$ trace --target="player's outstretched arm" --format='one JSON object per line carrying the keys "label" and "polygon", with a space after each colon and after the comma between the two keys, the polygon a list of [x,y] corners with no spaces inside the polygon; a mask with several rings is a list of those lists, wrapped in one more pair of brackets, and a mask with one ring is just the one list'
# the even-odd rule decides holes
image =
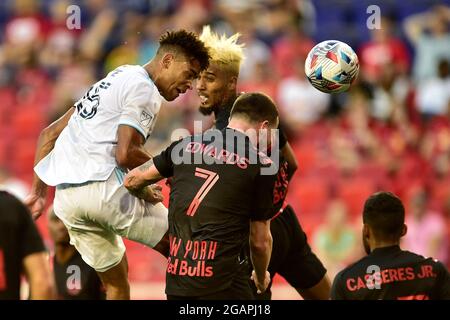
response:
{"label": "player's outstretched arm", "polygon": [[[60,134],[67,125],[71,116],[74,112],[76,108],[72,107],[60,118],[41,131],[38,141],[34,165],[35,165],[41,160],[49,154],[54,147],[56,141]],[[31,192],[24,201],[30,210],[34,219],[39,218],[43,211],[46,202],[47,186],[36,174],[34,174]]]}
{"label": "player's outstretched arm", "polygon": [[250,250],[253,267],[252,278],[256,285],[258,294],[263,293],[267,288],[270,282],[270,275],[267,270],[269,265],[272,249],[272,236],[270,230],[270,220],[264,220],[260,221],[251,221],[250,230]]}

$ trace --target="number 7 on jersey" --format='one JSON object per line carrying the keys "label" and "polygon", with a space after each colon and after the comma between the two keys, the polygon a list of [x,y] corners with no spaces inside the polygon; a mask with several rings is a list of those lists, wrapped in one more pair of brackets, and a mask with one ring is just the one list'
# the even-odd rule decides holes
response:
{"label": "number 7 on jersey", "polygon": [[196,167],[195,172],[195,176],[206,179],[189,206],[187,213],[188,216],[194,216],[199,206],[207,194],[218,180],[220,176],[215,172],[200,168]]}

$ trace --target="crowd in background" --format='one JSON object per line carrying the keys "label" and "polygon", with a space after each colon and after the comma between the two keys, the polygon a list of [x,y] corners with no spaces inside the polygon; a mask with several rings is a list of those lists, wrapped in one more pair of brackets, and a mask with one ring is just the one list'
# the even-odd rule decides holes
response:
{"label": "crowd in background", "polygon": [[[365,198],[375,190],[389,190],[400,196],[407,209],[408,233],[404,240],[404,248],[450,263],[450,6],[432,0],[391,1],[325,0],[134,0],[118,1],[98,0],[80,1],[58,0],[12,0],[0,2],[0,185],[23,198],[31,181],[36,141],[41,129],[64,113],[98,79],[121,64],[145,64],[155,53],[159,37],[165,30],[183,28],[199,32],[204,24],[209,24],[217,31],[229,34],[240,32],[246,57],[241,69],[239,85],[241,91],[261,91],[272,96],[280,108],[281,118],[299,162],[299,170],[291,183],[288,199],[296,210],[313,246],[332,275],[362,254],[360,235],[360,215]],[[307,53],[316,43],[329,39],[345,41],[355,49],[360,59],[360,75],[349,92],[335,95],[324,94],[313,88],[305,78],[304,63]],[[169,144],[172,131],[178,128],[193,129],[193,120],[203,121],[205,128],[211,125],[212,118],[206,118],[197,111],[199,100],[194,91],[186,94],[172,103],[163,106],[148,146],[155,153]],[[137,280],[152,280],[156,274],[164,278],[164,268],[145,258],[141,246],[136,246],[130,252],[130,278]],[[367,28],[367,7],[377,3],[381,10],[380,29]],[[66,22],[74,11],[66,11],[74,3],[81,8],[80,29],[69,29]],[[47,235],[44,218],[39,223],[43,234]]]}

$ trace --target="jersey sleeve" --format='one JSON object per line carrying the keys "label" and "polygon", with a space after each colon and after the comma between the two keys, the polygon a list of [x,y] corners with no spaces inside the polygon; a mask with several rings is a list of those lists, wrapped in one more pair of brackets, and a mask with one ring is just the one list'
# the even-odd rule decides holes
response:
{"label": "jersey sleeve", "polygon": [[344,289],[343,291],[342,285],[343,287],[342,278],[342,273],[338,273],[335,278],[332,285],[331,290],[331,300],[345,300]]}
{"label": "jersey sleeve", "polygon": [[181,140],[174,142],[168,147],[159,154],[153,158],[153,162],[156,168],[160,174],[164,177],[168,178],[173,176],[174,168],[174,161],[173,161],[175,154],[177,151],[177,146],[181,146]]}
{"label": "jersey sleeve", "polygon": [[140,79],[135,80],[129,80],[134,82],[126,84],[122,95],[122,111],[119,122],[119,125],[127,125],[132,127],[138,131],[145,139],[149,136],[154,126],[156,116],[159,111],[161,101],[155,88],[148,80]]}
{"label": "jersey sleeve", "polygon": [[438,274],[436,282],[435,297],[435,299],[442,300],[450,300],[450,276],[448,271],[444,265],[440,262],[437,262],[436,267]]}
{"label": "jersey sleeve", "polygon": [[47,251],[44,244],[30,213],[25,207],[21,206],[18,211],[21,220],[20,227],[21,242],[20,247],[20,255],[22,259],[29,255],[36,253],[43,252]]}
{"label": "jersey sleeve", "polygon": [[264,175],[260,171],[256,177],[254,185],[255,189],[253,201],[253,206],[251,220],[257,221],[260,220],[267,220],[272,218],[273,210],[273,198],[275,182],[276,178],[276,174],[270,175]]}

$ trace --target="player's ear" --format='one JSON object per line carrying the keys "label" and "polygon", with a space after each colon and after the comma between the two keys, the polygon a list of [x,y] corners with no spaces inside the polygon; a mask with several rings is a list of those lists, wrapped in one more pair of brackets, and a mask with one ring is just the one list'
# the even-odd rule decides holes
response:
{"label": "player's ear", "polygon": [[400,236],[401,237],[405,236],[407,232],[407,225],[405,224],[403,224],[402,229]]}
{"label": "player's ear", "polygon": [[229,79],[228,83],[228,87],[229,91],[236,91],[237,85],[237,76],[231,76]]}
{"label": "player's ear", "polygon": [[369,239],[370,237],[370,228],[367,224],[363,224],[363,228],[362,232],[363,236],[365,239]]}
{"label": "player's ear", "polygon": [[268,129],[269,127],[269,121],[267,120],[263,120],[265,121],[261,122],[259,130],[260,129]]}
{"label": "player's ear", "polygon": [[171,53],[165,53],[162,58],[161,61],[161,65],[163,69],[168,69],[173,61],[174,59],[174,55]]}

